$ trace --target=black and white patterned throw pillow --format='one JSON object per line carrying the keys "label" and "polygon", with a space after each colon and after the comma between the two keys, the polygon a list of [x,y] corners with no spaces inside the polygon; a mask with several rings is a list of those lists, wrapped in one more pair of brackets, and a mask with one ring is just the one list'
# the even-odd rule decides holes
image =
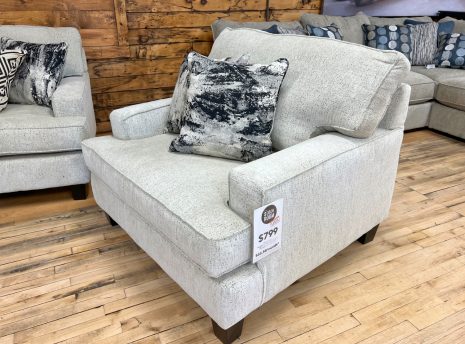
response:
{"label": "black and white patterned throw pillow", "polygon": [[56,88],[62,80],[67,50],[67,43],[47,44],[40,44],[17,41],[6,38],[0,38],[0,48],[7,49],[21,50],[25,52],[24,62],[21,65],[11,85],[10,94],[10,102],[15,103],[51,106],[51,98]]}
{"label": "black and white patterned throw pillow", "polygon": [[322,37],[340,40],[343,40],[343,36],[338,26],[333,23],[333,24],[327,26],[321,27],[309,25],[307,25],[307,29],[308,35],[313,36]]}
{"label": "black and white patterned throw pillow", "polygon": [[[189,86],[189,71],[187,67],[188,63],[187,62],[188,56],[187,54],[180,68],[178,79],[173,93],[171,102],[166,130],[167,132],[179,134],[181,127],[182,127],[187,109],[187,90]],[[222,61],[233,64],[246,65],[251,55],[245,54],[237,58],[227,58]]]}
{"label": "black and white patterned throw pillow", "polygon": [[264,31],[269,33],[278,34],[286,34],[303,35],[307,35],[307,31],[306,33],[304,30],[297,28],[289,28],[278,25],[275,24],[269,28],[262,31]]}
{"label": "black and white patterned throw pillow", "polygon": [[439,67],[449,68],[454,68],[465,69],[465,33],[454,33],[452,34],[445,34],[440,36],[439,43],[439,47],[438,51],[434,60],[435,65]]}
{"label": "black and white patterned throw pillow", "polygon": [[365,45],[382,50],[394,50],[402,53],[411,61],[412,48],[411,45],[411,29],[407,26],[391,25],[379,26],[363,24],[362,27],[365,38]]}
{"label": "black and white patterned throw pillow", "polygon": [[10,85],[14,78],[18,69],[20,66],[24,58],[24,52],[19,50],[2,50],[0,53],[0,111],[6,107],[8,102]]}
{"label": "black and white patterned throw pillow", "polygon": [[206,155],[238,160],[248,162],[270,154],[272,150],[271,133],[279,90],[288,68],[289,64],[287,59],[280,59],[268,65],[257,64],[253,65],[239,65],[213,60],[196,53],[190,53],[188,57],[189,81],[189,86],[187,94],[188,110],[185,122],[178,137],[171,143],[170,151]]}
{"label": "black and white patterned throw pillow", "polygon": [[437,51],[438,31],[439,25],[434,22],[430,23],[421,24],[413,25],[409,25],[411,32],[412,52],[412,56],[411,61],[412,65],[425,65],[432,64]]}

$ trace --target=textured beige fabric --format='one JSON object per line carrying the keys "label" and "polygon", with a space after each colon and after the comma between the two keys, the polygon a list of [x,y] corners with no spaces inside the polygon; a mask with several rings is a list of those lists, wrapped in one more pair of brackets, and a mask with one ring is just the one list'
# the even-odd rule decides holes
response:
{"label": "textured beige fabric", "polygon": [[409,105],[409,101],[411,92],[411,86],[407,84],[402,84],[395,93],[383,119],[379,125],[379,128],[390,129],[388,130],[397,129],[403,129],[407,114]]}
{"label": "textured beige fabric", "polygon": [[251,238],[250,224],[243,220],[228,207],[228,175],[230,170],[243,163],[230,160],[169,152],[168,148],[175,135],[165,134],[142,139],[123,141],[109,136],[86,140],[82,145],[87,165],[93,174],[104,180],[120,199],[130,206],[177,246],[211,277],[218,277],[246,263],[251,257]]}
{"label": "textured beige fabric", "polygon": [[410,101],[410,104],[418,104],[423,103],[429,101],[434,98],[435,91],[436,87],[436,83],[428,77],[422,74],[413,72],[409,72],[404,82],[410,85],[412,89]]}
{"label": "textured beige fabric", "polygon": [[458,79],[444,80],[439,83],[436,95],[436,100],[441,103],[450,107],[464,111],[465,111],[465,70],[463,73],[463,78]]}
{"label": "textured beige fabric", "polygon": [[404,126],[404,130],[408,130],[427,127],[429,122],[431,107],[434,102],[425,102],[425,103],[410,105],[408,111],[407,117]]}
{"label": "textured beige fabric", "polygon": [[304,27],[308,25],[317,26],[327,26],[332,24],[336,24],[340,30],[344,41],[360,44],[364,45],[364,39],[363,32],[361,28],[362,24],[370,24],[369,17],[362,13],[360,13],[354,16],[345,17],[337,16],[331,16],[308,13],[301,16],[301,21]]}
{"label": "textured beige fabric", "polygon": [[404,25],[404,21],[408,19],[423,22],[431,22],[433,21],[431,17],[423,16],[425,17],[405,17],[391,18],[375,17],[371,16],[370,15],[369,20],[372,25],[380,26],[391,25]]}
{"label": "textured beige fabric", "polygon": [[423,66],[412,66],[412,70],[413,72],[422,74],[435,81],[439,83],[444,80],[461,79],[465,77],[465,70],[460,69],[444,68],[436,68],[428,69]]}
{"label": "textured beige fabric", "polygon": [[[290,63],[289,68],[280,90],[272,137],[273,146],[277,149],[286,148],[326,131],[338,131],[346,135],[361,138],[369,137],[374,131],[384,115],[393,95],[408,72],[410,65],[405,56],[398,52],[378,50],[351,43],[315,37],[292,35],[275,35],[260,31],[249,29],[231,30],[227,28],[215,42],[210,57],[221,58],[249,53],[251,63],[269,63],[279,58],[287,58]],[[362,59],[364,63],[354,63]]]}
{"label": "textured beige fabric", "polygon": [[68,44],[67,55],[64,70],[64,76],[70,76],[81,75],[88,69],[82,55],[82,48],[81,37],[78,30],[72,27],[63,27],[59,28],[55,27],[32,26],[18,25],[0,25],[0,37],[7,37],[16,40],[41,44],[66,42]]}
{"label": "textured beige fabric", "polygon": [[461,138],[465,140],[465,112],[463,111],[448,107],[438,103],[434,103],[432,106],[430,119],[429,123],[429,127]]}
{"label": "textured beige fabric", "polygon": [[86,118],[81,116],[54,117],[50,108],[36,105],[31,105],[9,104],[0,114],[0,156],[9,155],[43,153],[48,153],[77,150],[81,150],[81,141],[86,138],[90,137],[85,128]]}
{"label": "textured beige fabric", "polygon": [[219,19],[214,22],[211,26],[214,40],[218,37],[223,30],[227,28],[235,29],[242,28],[250,28],[254,29],[263,30],[267,29],[274,25],[278,25],[285,28],[294,29],[303,29],[302,25],[298,21],[284,22],[275,21],[263,22],[246,22],[232,21],[223,19]]}

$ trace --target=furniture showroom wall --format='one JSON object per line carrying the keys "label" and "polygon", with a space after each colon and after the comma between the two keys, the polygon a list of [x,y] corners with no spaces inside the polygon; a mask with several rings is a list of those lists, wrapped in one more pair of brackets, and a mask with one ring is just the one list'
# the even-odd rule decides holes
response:
{"label": "furniture showroom wall", "polygon": [[[169,97],[175,84],[179,67],[186,52],[193,49],[205,54],[210,51],[212,40],[210,26],[217,18],[226,18],[242,21],[265,21],[266,0],[79,0],[2,0],[0,4],[0,24],[20,24],[54,26],[71,26],[79,28],[87,56],[97,123],[98,132],[110,131],[109,113],[114,109],[133,104]],[[270,20],[298,20],[302,13],[320,12],[321,0],[304,1],[300,0],[270,0]]]}

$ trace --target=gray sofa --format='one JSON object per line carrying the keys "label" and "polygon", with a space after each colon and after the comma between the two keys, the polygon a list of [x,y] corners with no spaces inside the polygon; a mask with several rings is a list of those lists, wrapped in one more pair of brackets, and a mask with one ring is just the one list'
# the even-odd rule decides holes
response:
{"label": "gray sofa", "polygon": [[[214,332],[223,343],[230,343],[240,335],[244,317],[272,298],[278,293],[356,240],[366,243],[373,239],[378,224],[387,217],[393,191],[411,87],[400,82],[411,67],[403,54],[377,50],[355,44],[318,38],[292,35],[281,36],[250,29],[225,31],[215,42],[210,57],[219,59],[249,53],[252,63],[268,63],[282,57],[289,58],[290,66],[281,88],[272,135],[273,143],[281,145],[276,153],[249,163],[196,155],[169,152],[168,148],[175,135],[164,133],[167,121],[171,98],[119,109],[111,113],[113,135],[86,140],[83,144],[83,153],[91,174],[94,197],[99,206],[110,216],[113,224],[118,223],[212,318]],[[280,198],[284,200],[282,249],[252,264],[252,218],[254,210]],[[368,89],[365,84],[368,77],[374,86]],[[365,64],[358,64],[359,56],[365,56]],[[332,73],[328,75],[326,66],[332,66]]]}
{"label": "gray sofa", "polygon": [[[465,69],[452,69],[442,68],[428,69],[424,66],[413,66],[405,82],[412,87],[409,111],[405,125],[406,130],[428,127],[465,140]],[[314,14],[303,14],[299,22],[297,21],[282,23],[285,27],[296,28],[303,28],[303,25],[310,24],[316,26],[325,26],[334,23],[339,26],[344,36],[344,40],[359,44],[364,44],[363,34],[361,24],[386,25],[403,25],[405,19],[413,19],[426,22],[432,22],[432,17],[398,18],[391,18],[369,17],[361,12],[356,15],[349,17],[329,16]],[[266,29],[277,22],[253,22],[243,23],[219,20],[212,25],[213,34],[215,38],[227,27],[235,28],[242,27],[247,27],[259,29]],[[438,22],[455,21],[454,32],[465,33],[465,21],[447,17]]]}
{"label": "gray sofa", "polygon": [[63,79],[52,96],[52,108],[34,105],[9,104],[0,114],[0,193],[5,193],[65,186],[72,186],[73,198],[82,199],[86,197],[86,185],[90,180],[90,174],[84,162],[81,147],[81,140],[95,136],[96,128],[87,64],[79,32],[76,28],[55,28],[32,26],[14,26],[2,25],[0,29],[0,37],[7,37],[22,41],[38,43],[50,43],[67,42],[68,48]]}

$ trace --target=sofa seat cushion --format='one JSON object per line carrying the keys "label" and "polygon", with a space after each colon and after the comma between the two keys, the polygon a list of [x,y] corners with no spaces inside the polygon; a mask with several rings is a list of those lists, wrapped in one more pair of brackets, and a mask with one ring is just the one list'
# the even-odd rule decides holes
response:
{"label": "sofa seat cushion", "polygon": [[426,69],[425,67],[414,67],[411,69],[424,75],[435,81],[437,88],[435,98],[438,102],[453,108],[465,111],[465,70],[461,69],[441,68]]}
{"label": "sofa seat cushion", "polygon": [[409,72],[404,82],[410,85],[411,89],[410,104],[418,104],[426,102],[434,98],[435,91],[436,85],[434,81],[426,76],[425,75],[413,72]]}
{"label": "sofa seat cushion", "polygon": [[47,107],[35,105],[31,105],[9,104],[0,114],[0,156],[27,154],[50,153],[81,150],[81,140],[88,138],[88,134],[85,128],[85,117],[80,116],[54,117],[52,110]]}
{"label": "sofa seat cushion", "polygon": [[192,261],[212,277],[218,277],[248,262],[251,257],[251,226],[228,207],[227,203],[229,194],[228,177],[230,170],[243,163],[237,161],[194,155],[179,154],[167,151],[170,143],[176,136],[171,134],[165,134],[138,140],[122,141],[109,136],[90,139],[83,142],[83,152],[87,165],[93,174],[105,182],[112,191],[126,204],[152,225],[153,230],[164,236],[180,249]]}

